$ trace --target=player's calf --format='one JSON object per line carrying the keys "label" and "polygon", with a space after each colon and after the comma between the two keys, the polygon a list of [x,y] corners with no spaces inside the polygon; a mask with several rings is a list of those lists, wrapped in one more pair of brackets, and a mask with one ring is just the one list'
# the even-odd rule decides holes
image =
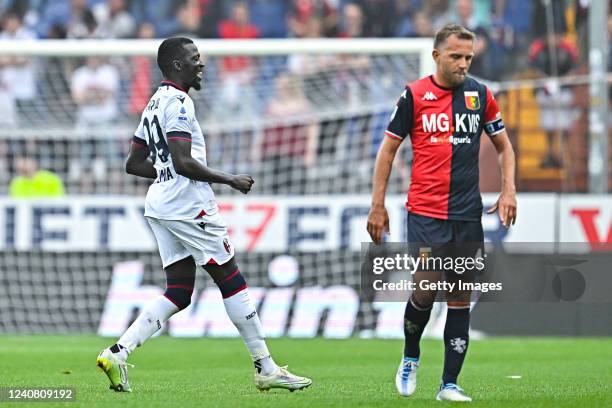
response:
{"label": "player's calf", "polygon": [[407,303],[404,315],[404,333],[405,337],[404,352],[404,357],[414,358],[418,360],[420,356],[420,340],[431,315],[432,306],[433,302],[425,305],[418,301],[413,294]]}
{"label": "player's calf", "polygon": [[228,315],[240,334],[250,354],[255,366],[255,384],[258,389],[265,390],[272,388],[282,388],[294,390],[308,387],[311,383],[310,379],[294,375],[284,368],[277,365],[272,358],[265,342],[263,331],[257,312],[250,299],[246,282],[233,258],[222,265],[210,264],[204,266],[217,285],[222,295],[225,308]]}
{"label": "player's calf", "polygon": [[458,376],[461,370],[469,345],[469,319],[470,317],[469,304],[458,307],[450,303],[447,314],[447,318],[444,333],[445,352],[444,365],[444,369],[442,381],[443,384],[456,384]]}
{"label": "player's calf", "polygon": [[179,310],[179,311],[184,309],[190,305],[193,292],[194,288],[194,279],[172,279],[168,278],[166,290],[163,296],[172,302]]}
{"label": "player's calf", "polygon": [[255,364],[256,371],[266,374],[270,374],[277,371],[278,367],[271,358],[264,339],[263,330],[256,310],[250,299],[246,282],[233,258],[222,265],[210,264],[204,266],[217,285],[222,295],[225,308],[228,315],[240,334]]}

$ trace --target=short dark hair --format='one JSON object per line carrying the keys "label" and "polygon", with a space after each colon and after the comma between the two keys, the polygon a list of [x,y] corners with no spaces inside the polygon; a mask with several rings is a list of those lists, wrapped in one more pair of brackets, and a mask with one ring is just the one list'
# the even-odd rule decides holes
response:
{"label": "short dark hair", "polygon": [[455,35],[460,39],[467,40],[474,40],[475,34],[471,31],[460,25],[454,24],[447,24],[436,32],[434,40],[434,48],[437,49],[446,42],[446,41],[450,36]]}
{"label": "short dark hair", "polygon": [[172,72],[173,68],[173,61],[182,57],[185,52],[184,46],[194,42],[190,39],[185,37],[172,37],[164,40],[159,46],[157,56],[157,63],[163,75],[166,76]]}

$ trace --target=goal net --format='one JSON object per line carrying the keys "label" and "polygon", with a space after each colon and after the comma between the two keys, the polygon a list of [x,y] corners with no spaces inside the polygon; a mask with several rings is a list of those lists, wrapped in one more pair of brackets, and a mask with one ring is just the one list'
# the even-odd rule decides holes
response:
{"label": "goal net", "polygon": [[[252,287],[291,289],[290,315],[300,317],[299,299],[316,294],[301,289],[348,287],[359,293],[359,242],[358,222],[362,231],[375,156],[391,113],[406,83],[431,72],[431,39],[384,40],[320,40],[196,41],[206,65],[202,91],[190,91],[205,136],[209,166],[231,172],[253,174],[256,183],[244,204],[229,212],[237,193],[222,185],[213,186],[227,218],[254,215],[257,224],[242,231],[232,230],[241,262]],[[126,175],[123,167],[130,140],[148,99],[161,79],[154,57],[160,41],[63,41],[44,40],[29,42],[0,41],[0,53],[9,61],[2,69],[0,132],[0,184],[8,194],[10,181],[30,164],[56,173],[64,182],[67,199],[36,204],[4,199],[0,204],[1,243],[0,258],[0,332],[62,332],[99,330],[118,265],[132,261],[139,262],[145,272],[139,284],[163,288],[163,273],[149,232],[135,233],[131,239],[147,244],[131,245],[129,229],[120,237],[116,225],[133,210],[121,206],[143,199],[149,181]],[[404,142],[387,193],[404,195],[409,181],[410,150]],[[373,329],[377,316],[372,304],[358,300],[355,313],[358,330]],[[292,269],[295,261],[300,276],[284,287],[269,280],[271,268]],[[327,215],[317,221],[331,238],[318,239],[306,215]],[[317,316],[332,327],[337,324],[323,302]],[[259,306],[265,308],[282,298],[280,292],[266,293]],[[251,239],[268,216],[269,220],[255,244]],[[35,92],[25,96],[15,89],[32,85]],[[289,317],[283,329],[274,333],[286,334],[293,326]],[[271,215],[260,209],[276,205]],[[355,196],[354,204],[338,197]],[[202,277],[202,291],[210,282]],[[305,200],[305,204],[293,205],[295,199]]]}
{"label": "goal net", "polygon": [[[254,173],[256,180],[255,193],[294,194],[362,192],[367,190],[373,158],[391,112],[406,83],[428,72],[430,66],[430,40],[316,40],[198,41],[206,65],[203,91],[191,92],[206,139],[210,165],[224,170]],[[141,193],[147,184],[123,175],[123,161],[141,112],[161,78],[154,58],[159,41],[137,40],[115,41],[67,41],[42,40],[33,42],[1,42],[0,51],[18,64],[5,69],[25,70],[24,80],[33,82],[35,94],[26,100],[16,90],[21,84],[18,75],[15,83],[5,83],[0,89],[0,105],[4,107],[0,123],[1,154],[5,157],[4,186],[15,171],[11,158],[26,155],[35,157],[40,167],[58,173],[64,181],[68,194],[111,193],[128,194]]]}

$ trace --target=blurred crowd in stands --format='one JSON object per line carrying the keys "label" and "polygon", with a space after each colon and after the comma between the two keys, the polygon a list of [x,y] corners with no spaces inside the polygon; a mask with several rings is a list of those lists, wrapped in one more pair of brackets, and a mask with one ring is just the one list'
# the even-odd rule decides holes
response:
{"label": "blurred crowd in stands", "polygon": [[[579,72],[588,55],[587,22],[589,4],[592,0],[149,0],[0,0],[1,29],[0,40],[23,39],[81,39],[162,38],[180,34],[195,38],[390,38],[431,37],[444,23],[460,23],[477,34],[471,74],[481,78],[498,81],[530,72],[530,77],[561,76]],[[383,111],[351,116],[335,121],[300,120],[289,124],[273,124],[291,117],[303,117],[332,105],[357,106],[364,101],[377,102],[395,100],[406,80],[407,67],[392,72],[390,61],[358,56],[335,58],[328,56],[292,55],[285,57],[254,58],[235,56],[208,60],[206,78],[208,93],[193,96],[208,119],[263,118],[273,122],[260,131],[210,133],[212,157],[221,157],[226,164],[244,161],[244,151],[255,152],[248,160],[262,164],[274,176],[284,173],[282,181],[271,181],[269,192],[279,192],[278,185],[291,185],[288,169],[301,177],[318,161],[322,151],[334,153],[329,162],[352,164],[373,158],[392,105],[387,102]],[[71,137],[62,142],[48,142],[52,149],[32,148],[27,138],[16,142],[0,140],[0,154],[7,154],[8,174],[17,174],[18,166],[12,162],[29,151],[36,155],[42,167],[52,167],[69,181],[68,192],[92,192],[84,183],[91,179],[82,172],[91,172],[98,179],[108,179],[110,165],[115,180],[121,180],[120,168],[127,143],[117,143],[118,135],[109,135],[108,127],[119,122],[135,123],[160,78],[154,59],[138,56],[127,58],[71,58],[48,57],[43,60],[0,55],[0,127],[51,127],[55,124],[71,124],[83,142],[75,151]],[[566,89],[545,88],[538,90],[537,99],[542,108],[541,127],[549,133],[549,151],[541,166],[558,167],[562,163],[552,148],[556,132],[569,130],[575,117],[570,110],[573,95]],[[350,133],[366,130],[371,141],[359,145]],[[287,193],[308,192],[304,182]],[[58,147],[66,159],[65,163],[57,164]],[[364,180],[370,180],[369,167],[363,171]],[[608,17],[608,30],[612,31],[612,17]]]}
{"label": "blurred crowd in stands", "polygon": [[[293,38],[316,37],[347,38],[378,37],[429,37],[444,24],[451,22],[462,24],[479,35],[476,50],[477,58],[472,70],[475,75],[485,78],[495,78],[515,72],[516,55],[522,53],[531,42],[545,34],[547,17],[543,0],[248,0],[244,1],[218,0],[0,0],[0,12],[4,17],[2,38],[6,39],[17,38],[161,38],[176,35],[184,35],[201,38]],[[571,32],[585,41],[587,7],[590,0],[552,0],[554,28],[558,33]],[[571,28],[567,23],[567,13],[571,13]]]}

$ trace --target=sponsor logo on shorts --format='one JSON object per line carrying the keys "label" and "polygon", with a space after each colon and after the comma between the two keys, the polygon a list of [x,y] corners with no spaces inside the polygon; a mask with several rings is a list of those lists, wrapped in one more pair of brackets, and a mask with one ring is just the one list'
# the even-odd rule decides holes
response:
{"label": "sponsor logo on shorts", "polygon": [[250,320],[252,318],[256,315],[256,311],[253,311],[253,312],[246,316],[245,315],[246,320]]}

